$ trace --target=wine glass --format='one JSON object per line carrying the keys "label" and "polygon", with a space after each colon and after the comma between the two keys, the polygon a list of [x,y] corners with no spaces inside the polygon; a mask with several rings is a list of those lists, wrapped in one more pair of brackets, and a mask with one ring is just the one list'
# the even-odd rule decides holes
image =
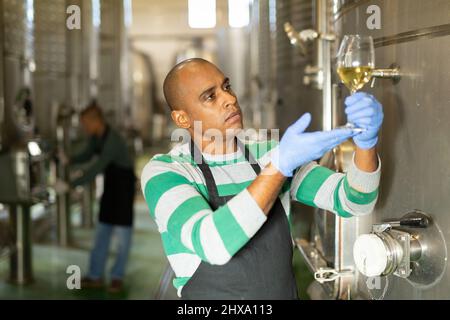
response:
{"label": "wine glass", "polygon": [[[337,54],[337,72],[341,80],[350,91],[353,94],[363,87],[371,79],[375,64],[374,44],[371,36],[351,35],[345,35],[342,41]],[[356,132],[364,131],[364,129],[356,127],[353,123],[349,122],[343,127],[352,129]]]}

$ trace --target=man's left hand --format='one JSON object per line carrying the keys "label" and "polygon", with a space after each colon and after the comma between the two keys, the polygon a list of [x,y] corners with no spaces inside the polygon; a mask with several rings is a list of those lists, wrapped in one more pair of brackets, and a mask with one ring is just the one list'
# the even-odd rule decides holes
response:
{"label": "man's left hand", "polygon": [[366,130],[352,138],[357,146],[362,149],[371,149],[377,144],[378,138],[378,133],[383,121],[384,116],[382,106],[375,98],[375,97],[367,93],[362,92],[358,92],[345,99],[345,106],[346,104],[345,112],[347,115],[347,120],[357,126]]}

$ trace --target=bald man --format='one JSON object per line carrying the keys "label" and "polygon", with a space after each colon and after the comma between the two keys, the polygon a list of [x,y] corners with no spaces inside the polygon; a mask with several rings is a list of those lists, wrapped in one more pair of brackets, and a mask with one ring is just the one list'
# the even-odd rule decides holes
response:
{"label": "bald man", "polygon": [[[241,110],[228,78],[214,65],[202,59],[189,59],[175,66],[166,77],[164,84],[164,94],[171,111],[172,119],[178,127],[186,129],[192,138],[189,142],[177,145],[169,153],[155,155],[144,168],[141,178],[141,186],[152,217],[156,222],[161,235],[165,252],[176,276],[174,283],[180,297],[187,299],[297,299],[297,289],[292,266],[293,244],[290,231],[290,200],[296,201],[331,211],[340,216],[347,217],[370,214],[376,202],[380,175],[380,163],[375,148],[378,133],[383,117],[381,105],[370,95],[364,93],[356,94],[346,100],[348,120],[365,129],[363,133],[357,133],[350,129],[338,129],[326,132],[305,132],[311,120],[309,113],[304,115],[288,128],[280,141],[241,141],[237,135],[243,127]],[[313,162],[326,152],[349,138],[353,138],[357,146],[351,167],[346,174],[334,172]],[[216,133],[212,140],[211,129]]]}

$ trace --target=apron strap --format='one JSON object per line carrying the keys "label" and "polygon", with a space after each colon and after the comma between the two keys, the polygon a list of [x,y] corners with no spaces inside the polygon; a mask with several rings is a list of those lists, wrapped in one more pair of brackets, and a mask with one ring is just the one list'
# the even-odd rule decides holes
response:
{"label": "apron strap", "polygon": [[[216,204],[220,201],[216,184],[215,184],[213,175],[201,152],[195,144],[191,138],[190,145],[191,157],[200,169],[205,179],[209,198],[210,205]],[[217,208],[212,207],[216,210]]]}
{"label": "apron strap", "polygon": [[[218,194],[217,186],[211,171],[203,156],[201,152],[191,138],[190,143],[190,148],[191,156],[194,161],[199,167],[204,176],[209,197],[210,205],[218,203],[222,203],[222,199]],[[236,138],[237,144],[241,151],[243,151],[245,158],[250,164],[257,175],[260,173],[261,169],[259,165],[249,150],[240,140]]]}
{"label": "apron strap", "polygon": [[240,149],[244,151],[244,155],[247,162],[249,162],[256,174],[258,176],[261,170],[261,169],[258,163],[250,152],[248,148],[238,139],[236,137],[237,144]]}

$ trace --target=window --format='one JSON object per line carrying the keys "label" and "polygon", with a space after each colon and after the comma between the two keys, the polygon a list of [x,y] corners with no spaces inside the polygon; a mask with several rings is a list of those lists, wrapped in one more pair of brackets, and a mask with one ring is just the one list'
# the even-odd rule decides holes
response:
{"label": "window", "polygon": [[99,27],[101,23],[101,15],[100,0],[92,0],[92,19],[94,27]]}
{"label": "window", "polygon": [[230,27],[239,28],[243,27],[248,26],[250,18],[250,0],[228,0],[228,18]]}
{"label": "window", "polygon": [[132,23],[132,0],[124,0],[123,4],[124,8],[124,23],[126,27],[131,27]]}
{"label": "window", "polygon": [[27,0],[25,4],[26,8],[26,13],[27,23],[31,23],[32,24],[34,20],[34,1],[32,0]]}
{"label": "window", "polygon": [[190,28],[214,28],[216,24],[216,0],[188,0],[188,20]]}

